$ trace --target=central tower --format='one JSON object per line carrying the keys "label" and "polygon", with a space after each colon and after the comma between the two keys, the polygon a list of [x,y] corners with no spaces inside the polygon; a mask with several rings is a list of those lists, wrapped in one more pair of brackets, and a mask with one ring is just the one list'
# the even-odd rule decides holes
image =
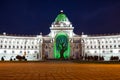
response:
{"label": "central tower", "polygon": [[54,58],[58,59],[62,59],[65,58],[65,59],[70,57],[70,39],[72,39],[74,34],[73,31],[74,27],[72,27],[72,25],[68,18],[67,17],[63,12],[63,11],[62,9],[55,19],[50,28],[51,32],[49,35],[52,37],[53,41],[53,50]]}
{"label": "central tower", "polygon": [[64,13],[62,9],[60,12],[55,19],[55,20],[52,24],[50,28],[51,32],[50,34],[52,38],[55,38],[56,34],[60,32],[61,31],[65,32],[68,36],[69,34],[69,38],[72,38],[74,33],[73,32],[74,27],[73,27],[71,23],[67,17]]}

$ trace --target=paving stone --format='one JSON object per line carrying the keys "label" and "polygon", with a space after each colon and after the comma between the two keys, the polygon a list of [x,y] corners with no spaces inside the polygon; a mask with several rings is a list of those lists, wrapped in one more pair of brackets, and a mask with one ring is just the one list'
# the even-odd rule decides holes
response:
{"label": "paving stone", "polygon": [[37,62],[33,63],[33,62],[26,63],[24,62],[16,63],[7,62],[3,63],[0,63],[0,80],[119,80],[120,78],[120,65],[118,64],[84,64],[68,63],[56,63],[54,62],[55,63],[44,62],[46,63],[39,62],[41,63]]}

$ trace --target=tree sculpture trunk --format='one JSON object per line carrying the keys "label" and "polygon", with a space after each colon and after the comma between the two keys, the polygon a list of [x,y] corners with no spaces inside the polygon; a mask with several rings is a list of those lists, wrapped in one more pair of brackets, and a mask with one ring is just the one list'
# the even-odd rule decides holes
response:
{"label": "tree sculpture trunk", "polygon": [[63,42],[62,45],[61,43],[62,48],[60,52],[60,59],[64,59],[64,53],[66,50],[66,45],[65,47]]}

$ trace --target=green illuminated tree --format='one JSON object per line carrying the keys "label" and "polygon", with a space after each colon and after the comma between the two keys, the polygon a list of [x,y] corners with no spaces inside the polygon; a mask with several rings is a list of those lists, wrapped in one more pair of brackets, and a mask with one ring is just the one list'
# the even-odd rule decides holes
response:
{"label": "green illuminated tree", "polygon": [[56,47],[57,49],[60,53],[60,59],[63,59],[64,57],[64,52],[67,50],[68,46],[68,40],[66,36],[64,35],[59,35],[56,39]]}

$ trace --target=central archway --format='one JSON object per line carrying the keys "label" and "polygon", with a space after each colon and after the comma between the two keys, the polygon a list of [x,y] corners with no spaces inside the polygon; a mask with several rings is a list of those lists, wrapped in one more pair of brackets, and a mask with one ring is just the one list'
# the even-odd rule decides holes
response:
{"label": "central archway", "polygon": [[58,33],[55,38],[54,46],[53,50],[54,48],[54,55],[55,59],[66,59],[70,57],[70,45],[69,41],[68,36],[67,34],[61,31],[61,32]]}

